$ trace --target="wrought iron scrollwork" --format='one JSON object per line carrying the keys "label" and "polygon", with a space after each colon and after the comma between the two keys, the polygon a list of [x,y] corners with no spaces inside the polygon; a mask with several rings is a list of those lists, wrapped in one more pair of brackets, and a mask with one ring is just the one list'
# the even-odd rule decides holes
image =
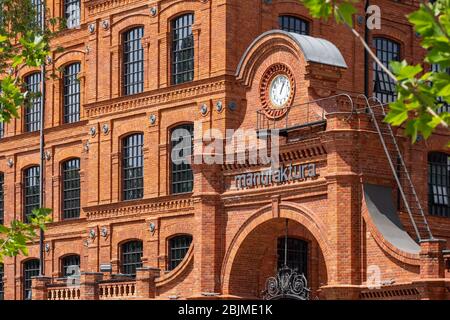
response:
{"label": "wrought iron scrollwork", "polygon": [[276,276],[268,278],[266,282],[266,289],[264,292],[264,299],[267,300],[291,299],[304,300],[309,300],[309,296],[310,290],[308,287],[307,280],[304,274],[300,274],[286,266],[285,266],[279,270]]}

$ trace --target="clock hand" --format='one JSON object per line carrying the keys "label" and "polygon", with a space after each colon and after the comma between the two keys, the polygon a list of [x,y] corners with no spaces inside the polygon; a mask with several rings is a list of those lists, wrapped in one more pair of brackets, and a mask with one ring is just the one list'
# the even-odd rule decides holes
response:
{"label": "clock hand", "polygon": [[281,95],[283,91],[285,85],[284,81],[283,83],[279,94]]}

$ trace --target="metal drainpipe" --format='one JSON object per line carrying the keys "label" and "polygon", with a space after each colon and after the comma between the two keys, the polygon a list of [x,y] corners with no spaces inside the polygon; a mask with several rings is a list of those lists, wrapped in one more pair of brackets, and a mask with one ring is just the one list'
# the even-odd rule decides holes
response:
{"label": "metal drainpipe", "polygon": [[[44,165],[45,167],[44,158],[44,129],[45,89],[45,60],[41,67],[41,88],[40,111],[40,178],[39,185],[40,189],[39,202],[39,207],[42,208],[44,207]],[[44,261],[44,231],[40,228],[39,249],[39,254],[40,262],[39,275],[42,276],[45,274]],[[45,0],[41,0],[42,11],[41,16],[41,29],[43,35],[45,32],[46,3]]]}
{"label": "metal drainpipe", "polygon": [[[369,56],[368,52],[364,49],[364,93],[366,97],[369,97]],[[365,3],[365,28],[364,39],[367,44],[369,44],[369,32],[370,32],[367,24],[368,18],[367,10],[370,5],[370,0],[366,0]]]}

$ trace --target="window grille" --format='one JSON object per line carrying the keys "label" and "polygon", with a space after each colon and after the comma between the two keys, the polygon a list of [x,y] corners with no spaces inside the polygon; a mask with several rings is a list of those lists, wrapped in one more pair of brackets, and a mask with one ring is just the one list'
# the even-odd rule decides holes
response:
{"label": "window grille", "polygon": [[33,73],[25,78],[25,82],[26,90],[30,93],[29,99],[24,111],[25,125],[25,132],[32,132],[40,130],[40,116],[41,100],[42,98],[40,94],[41,90],[41,77],[40,73]]}
{"label": "window grille", "polygon": [[142,241],[131,241],[124,243],[121,247],[121,270],[122,274],[134,276],[136,275],[136,269],[142,267],[143,244]]}
{"label": "window grille", "polygon": [[143,134],[134,134],[123,139],[123,200],[131,200],[143,198]]}
{"label": "window grille", "polygon": [[66,21],[67,28],[71,29],[76,28],[80,26],[81,14],[81,4],[80,0],[65,0],[64,3],[64,13]]}
{"label": "window grille", "polygon": [[446,217],[450,217],[449,193],[450,191],[450,155],[439,152],[431,152],[428,157],[428,167],[429,203],[429,211],[430,215]]}
{"label": "window grille", "polygon": [[32,277],[35,277],[39,275],[39,272],[40,264],[38,259],[33,259],[25,262],[23,266],[23,291],[24,299],[27,300],[31,300],[32,298]]}
{"label": "window grille", "polygon": [[[193,188],[193,173],[190,164],[187,162],[189,157],[193,154],[193,134],[194,128],[192,124],[187,124],[176,127],[172,131],[171,136],[172,146],[172,150],[185,139],[191,141],[191,144],[185,148],[181,148],[179,154],[177,154],[181,159],[183,163],[178,163],[171,161],[172,165],[171,172],[172,177],[171,186],[172,186],[171,190],[172,194],[176,194],[192,192]],[[176,141],[173,140],[177,137]]]}
{"label": "window grille", "polygon": [[80,63],[75,63],[69,65],[64,68],[64,84],[63,95],[64,93],[63,101],[64,105],[63,109],[64,113],[64,123],[72,123],[80,121],[80,82],[78,78],[78,75],[80,71]]}
{"label": "window grille", "polygon": [[24,221],[29,223],[29,219],[32,214],[33,209],[39,208],[40,202],[39,204],[40,192],[40,168],[37,166],[31,167],[25,170],[24,179]]}
{"label": "window grille", "polygon": [[80,214],[80,159],[76,158],[67,161],[63,163],[62,168],[63,185],[62,192],[63,214],[63,219],[74,219],[79,218]]}
{"label": "window grille", "polygon": [[192,31],[192,26],[194,22],[194,14],[187,14],[177,18],[172,21],[172,84],[179,84],[191,81],[194,79],[194,39]]}
{"label": "window grille", "polygon": [[188,251],[192,242],[192,236],[188,235],[183,235],[174,237],[169,240],[169,253],[168,270],[173,270],[182,262]]}
{"label": "window grille", "polygon": [[78,255],[71,255],[65,257],[61,260],[62,268],[62,275],[63,277],[67,277],[75,275],[79,273],[80,261],[80,256]]}
{"label": "window grille", "polygon": [[[292,269],[297,271],[298,273],[303,274],[307,277],[308,246],[308,243],[302,240],[294,238],[287,238],[287,256],[286,263],[288,267]],[[285,262],[285,237],[278,238],[278,247],[277,251],[278,255],[277,264],[279,270],[284,266]]]}
{"label": "window grille", "polygon": [[123,37],[123,87],[124,95],[130,95],[139,93],[143,91],[144,79],[144,51],[141,43],[144,33],[144,27],[139,27],[130,30],[125,33]]}
{"label": "window grille", "polygon": [[294,16],[284,15],[279,17],[279,25],[280,29],[289,32],[297,33],[303,35],[309,35],[309,22]]}
{"label": "window grille", "polygon": [[[374,84],[374,95],[383,103],[388,103],[392,102],[396,100],[396,85],[394,81],[386,74],[376,62],[373,62]],[[400,61],[400,44],[391,40],[384,38],[374,38],[373,43],[376,50],[376,54],[378,58],[385,66],[389,68],[389,63],[392,61]]]}

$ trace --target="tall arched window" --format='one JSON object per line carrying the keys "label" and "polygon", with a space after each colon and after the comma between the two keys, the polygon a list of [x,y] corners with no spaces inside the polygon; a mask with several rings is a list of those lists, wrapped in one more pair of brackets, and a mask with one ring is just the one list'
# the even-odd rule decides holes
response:
{"label": "tall arched window", "polygon": [[1,226],[4,222],[4,176],[3,172],[0,172],[0,224]]}
{"label": "tall arched window", "polygon": [[74,219],[79,218],[80,214],[80,158],[75,158],[64,162],[62,165],[62,199],[63,219]]}
{"label": "tall arched window", "polygon": [[194,22],[194,14],[190,13],[175,18],[172,22],[172,84],[179,84],[191,81],[194,79],[194,39],[192,31],[192,26]]}
{"label": "tall arched window", "polygon": [[171,153],[171,193],[175,194],[192,192],[193,188],[193,173],[190,165],[187,161],[193,152],[193,136],[194,128],[192,124],[184,124],[174,128],[171,133],[172,152]]}
{"label": "tall arched window", "polygon": [[41,73],[34,73],[25,77],[25,82],[26,90],[30,93],[30,97],[26,106],[24,110],[25,132],[31,132],[38,131],[40,128],[40,118],[41,100],[42,98],[40,94],[41,90]]}
{"label": "tall arched window", "polygon": [[290,32],[296,33],[304,35],[309,35],[309,22],[294,16],[284,15],[279,17],[279,25],[280,29],[285,31]]}
{"label": "tall arched window", "polygon": [[123,200],[131,200],[143,198],[143,134],[134,134],[123,138],[123,143]]}
{"label": "tall arched window", "polygon": [[144,27],[137,27],[125,32],[123,36],[123,91],[124,95],[136,94],[143,91],[144,81],[144,50],[141,42],[144,34]]}
{"label": "tall arched window", "polygon": [[80,82],[78,78],[78,75],[80,71],[80,63],[75,63],[68,65],[64,68],[63,93],[63,103],[64,123],[72,123],[80,121]]}
{"label": "tall arched window", "polygon": [[277,251],[278,255],[278,262],[277,260],[278,269],[282,268],[285,264],[285,257],[286,259],[286,265],[290,268],[298,271],[298,273],[303,274],[307,277],[308,246],[308,243],[302,240],[295,238],[287,238],[287,246],[286,243],[286,238],[281,236],[278,240],[278,247]]}
{"label": "tall arched window", "polygon": [[3,263],[0,263],[0,300],[4,300],[4,283],[3,279],[4,275],[4,267]]}
{"label": "tall arched window", "polygon": [[33,259],[26,261],[23,265],[23,296],[25,300],[31,300],[32,298],[32,277],[35,277],[39,275],[39,268],[40,266],[39,259]]}
{"label": "tall arched window", "polygon": [[61,259],[61,272],[63,277],[67,277],[79,274],[80,262],[80,256],[78,255],[68,255],[70,256],[66,256]]}
{"label": "tall arched window", "polygon": [[[396,85],[394,81],[386,74],[376,62],[373,62],[374,85],[373,94],[384,103],[388,103],[396,100]],[[389,63],[392,61],[400,61],[400,44],[394,41],[381,37],[377,37],[373,39],[373,44],[376,51],[376,55],[385,66],[389,68]]]}
{"label": "tall arched window", "polygon": [[64,0],[64,14],[66,21],[67,28],[72,29],[80,26],[80,22],[81,18],[80,16],[81,12],[81,1],[79,0]]}
{"label": "tall arched window", "polygon": [[444,217],[450,217],[450,206],[449,202],[450,188],[450,155],[445,153],[437,152],[431,152],[428,157],[428,166],[429,204],[429,214]]}
{"label": "tall arched window", "polygon": [[32,214],[33,209],[39,208],[40,202],[39,204],[40,192],[40,170],[39,166],[34,166],[29,168],[24,171],[24,180],[23,184],[24,190],[23,195],[24,193],[24,221],[28,222],[29,218]]}
{"label": "tall arched window", "polygon": [[143,243],[142,241],[135,240],[137,241],[130,241],[125,243],[121,245],[121,273],[127,275],[136,276],[136,269],[142,267]]}
{"label": "tall arched window", "polygon": [[182,262],[188,251],[192,242],[192,235],[179,235],[181,236],[176,236],[170,239],[169,240],[169,246],[168,255],[169,253],[168,262],[168,270],[173,270]]}

